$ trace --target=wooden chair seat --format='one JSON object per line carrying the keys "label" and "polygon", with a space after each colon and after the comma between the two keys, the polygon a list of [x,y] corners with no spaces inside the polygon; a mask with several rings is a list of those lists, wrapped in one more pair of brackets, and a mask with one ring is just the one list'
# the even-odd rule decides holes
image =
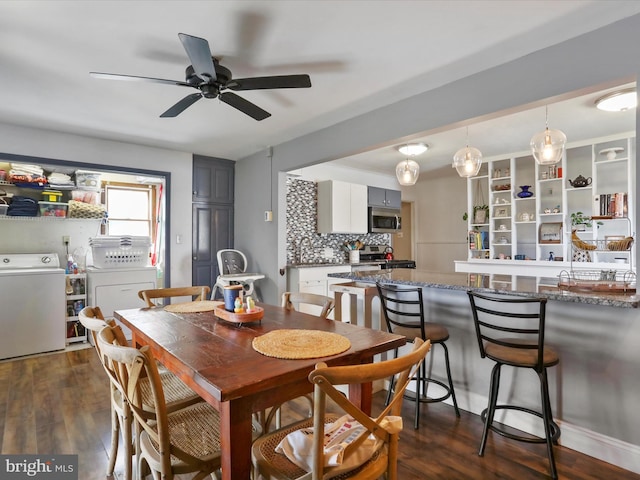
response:
{"label": "wooden chair seat", "polygon": [[[516,367],[524,367],[535,368],[538,361],[538,353],[537,349],[520,349],[488,342],[485,345],[485,352],[487,357],[497,362]],[[552,347],[545,347],[542,361],[544,367],[551,367],[559,364],[559,355]],[[537,344],[519,339],[501,339],[510,343],[519,343],[519,344],[536,346]]]}
{"label": "wooden chair seat", "polygon": [[[432,344],[444,342],[449,339],[449,332],[447,328],[440,324],[429,322],[425,322],[424,325],[425,339],[430,340]],[[419,325],[414,328],[398,327],[394,328],[393,332],[405,336],[409,339],[421,338],[421,331]]]}

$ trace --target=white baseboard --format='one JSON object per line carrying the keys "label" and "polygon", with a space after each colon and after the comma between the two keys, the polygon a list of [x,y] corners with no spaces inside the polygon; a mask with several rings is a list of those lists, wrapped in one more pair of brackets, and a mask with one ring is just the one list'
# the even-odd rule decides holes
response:
{"label": "white baseboard", "polygon": [[[576,451],[640,475],[640,446],[632,444],[565,422],[557,420],[561,430],[559,442],[562,446]],[[498,412],[507,414],[495,418],[500,422],[522,431],[536,435],[543,435],[542,427],[538,421],[530,416],[509,412]],[[460,409],[479,415],[487,406],[488,398],[477,394],[456,389],[456,398]],[[452,405],[451,399],[447,399],[445,403]]]}

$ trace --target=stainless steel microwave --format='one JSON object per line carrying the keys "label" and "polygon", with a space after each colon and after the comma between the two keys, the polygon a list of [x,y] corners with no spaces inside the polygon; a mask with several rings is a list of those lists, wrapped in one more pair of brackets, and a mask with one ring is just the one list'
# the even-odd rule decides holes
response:
{"label": "stainless steel microwave", "polygon": [[401,229],[401,221],[400,210],[373,207],[369,207],[368,212],[368,231],[371,233],[398,233]]}

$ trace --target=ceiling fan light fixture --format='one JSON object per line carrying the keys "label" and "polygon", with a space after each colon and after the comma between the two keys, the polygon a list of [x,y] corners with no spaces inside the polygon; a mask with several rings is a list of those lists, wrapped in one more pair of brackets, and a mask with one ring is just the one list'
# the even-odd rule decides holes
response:
{"label": "ceiling fan light fixture", "polygon": [[459,150],[454,154],[452,167],[456,169],[460,177],[472,177],[477,175],[481,167],[482,161],[482,154],[479,149],[467,146]]}
{"label": "ceiling fan light fixture", "polygon": [[418,163],[411,159],[407,158],[407,159],[402,161],[397,164],[396,169],[396,176],[398,181],[400,185],[405,186],[409,186],[414,185],[417,181],[419,174],[420,167]]}
{"label": "ceiling fan light fixture", "polygon": [[545,106],[545,119],[546,127],[544,131],[534,135],[530,142],[531,151],[537,163],[541,165],[550,165],[560,162],[564,151],[567,139],[565,134],[561,131],[548,128],[548,110]]}
{"label": "ceiling fan light fixture", "polygon": [[619,112],[628,110],[637,107],[637,94],[635,88],[630,88],[609,93],[597,99],[595,102],[596,107],[600,110],[611,112]]}
{"label": "ceiling fan light fixture", "polygon": [[427,151],[430,145],[423,143],[413,143],[411,144],[406,144],[398,147],[398,149],[403,155],[411,157],[414,156],[419,155]]}

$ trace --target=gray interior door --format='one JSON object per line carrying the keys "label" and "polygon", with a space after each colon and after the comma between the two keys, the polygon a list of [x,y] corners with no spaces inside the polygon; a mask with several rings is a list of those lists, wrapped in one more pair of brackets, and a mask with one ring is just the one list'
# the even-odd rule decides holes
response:
{"label": "gray interior door", "polygon": [[213,287],[219,273],[216,254],[219,249],[233,248],[233,206],[201,203],[196,203],[192,205],[193,219],[193,242],[192,277],[193,285],[206,285]]}
{"label": "gray interior door", "polygon": [[193,285],[206,285],[213,287],[219,274],[216,255],[218,250],[222,249],[233,248],[234,214],[233,202],[234,198],[234,182],[235,164],[230,160],[194,155],[193,164],[193,198],[192,211],[193,238],[192,257],[192,279]]}

